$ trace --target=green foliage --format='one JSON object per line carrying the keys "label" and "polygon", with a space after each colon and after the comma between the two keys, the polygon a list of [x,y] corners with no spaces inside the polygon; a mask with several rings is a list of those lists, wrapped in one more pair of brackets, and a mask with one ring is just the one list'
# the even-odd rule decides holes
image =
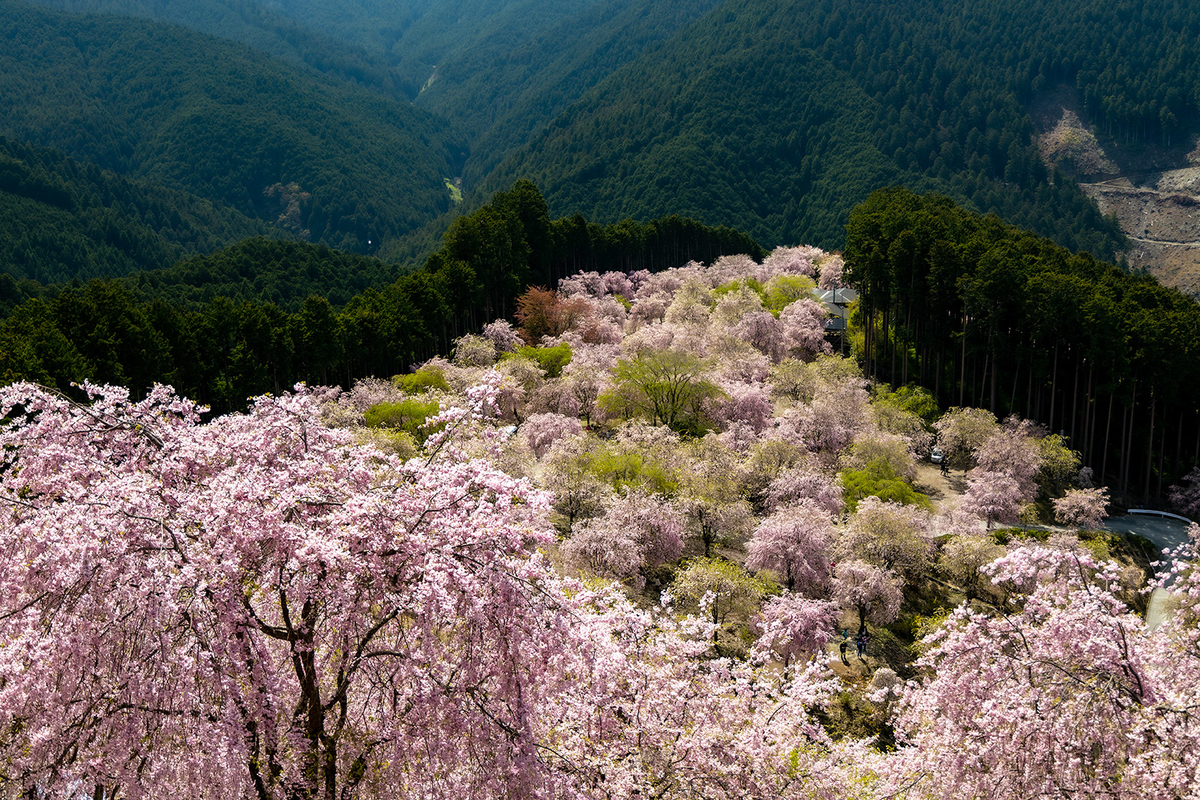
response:
{"label": "green foliage", "polygon": [[426,366],[412,373],[394,376],[393,381],[398,388],[407,394],[414,395],[436,390],[449,392],[450,388],[441,370],[434,367]]}
{"label": "green foliage", "polygon": [[395,268],[375,258],[332,249],[323,245],[273,240],[259,237],[245,240],[207,255],[193,257],[167,268],[133,276],[128,282],[137,294],[147,297],[159,297],[174,304],[198,308],[218,297],[272,303],[293,312],[311,295],[323,296],[334,306],[340,307],[369,288],[385,288],[397,278]]}
{"label": "green foliage", "polygon": [[[677,575],[673,587],[676,595],[687,607],[707,614],[714,624],[721,626],[713,635],[713,643],[719,655],[744,656],[752,639],[748,623],[765,598],[780,591],[776,584],[751,574],[738,564],[724,559],[703,557],[690,560]],[[710,604],[708,609],[701,607],[700,602],[707,599]]]}
{"label": "green foliage", "polygon": [[651,494],[658,494],[669,497],[675,495],[679,489],[679,478],[667,464],[650,454],[606,448],[602,448],[593,454],[588,465],[589,471],[603,482],[618,492],[624,494],[634,489],[640,489]]}
{"label": "green foliage", "polygon": [[797,300],[810,297],[815,287],[814,282],[806,276],[800,275],[779,275],[772,278],[768,283],[764,291],[760,292],[764,303],[764,307],[777,317],[784,308]]}
{"label": "green foliage", "polygon": [[56,150],[31,146],[0,136],[0,270],[22,283],[21,294],[34,297],[42,290],[32,282],[48,283],[127,275],[135,271],[164,268],[183,256],[210,251],[233,240],[266,232],[268,226],[228,207],[210,203],[188,193],[122,177],[68,157]]}
{"label": "green foliage", "polygon": [[907,384],[891,391],[886,385],[880,384],[873,387],[872,396],[873,403],[890,405],[915,415],[928,424],[932,423],[941,415],[941,410],[936,399],[930,390],[915,384]]}
{"label": "green foliage", "polygon": [[[745,0],[699,20],[582,96],[489,176],[485,185],[502,185],[520,174],[539,182],[553,207],[603,220],[678,212],[706,222],[730,224],[769,244],[805,241],[831,249],[840,246],[849,210],[878,187],[901,184],[920,191],[939,190],[980,213],[994,212],[1071,247],[1112,259],[1125,242],[1114,220],[1105,218],[1072,180],[1045,167],[1039,156],[1027,107],[1049,90],[1075,91],[1086,115],[1123,141],[1164,141],[1197,113],[1197,102],[1187,76],[1200,57],[1196,36],[1162,37],[1157,31],[1193,31],[1200,22],[1187,4],[1161,4],[1146,15],[1130,0],[1094,8],[1068,2],[1020,3],[1004,13],[979,0],[949,6],[929,0],[902,3]],[[1157,47],[1128,47],[1143,40],[1159,42]]]}
{"label": "green foliage", "polygon": [[860,500],[874,495],[882,500],[908,505],[914,505],[932,511],[932,505],[928,496],[918,492],[906,481],[897,475],[886,459],[880,458],[869,463],[861,470],[846,470],[841,473],[847,512],[853,515]]}
{"label": "green foliage", "polygon": [[[643,5],[622,0],[594,0],[567,4],[552,0],[523,0],[511,3],[457,3],[432,5],[424,14],[418,3],[403,3],[392,17],[415,17],[411,26],[403,27],[391,51],[423,81],[429,76],[427,64],[439,64],[436,74],[414,102],[460,123],[472,140],[471,156],[463,169],[464,182],[476,186],[501,161],[603,79],[671,37],[718,5],[718,0],[657,0]],[[393,18],[384,24],[394,28]]]}
{"label": "green foliage", "polygon": [[1049,498],[1061,497],[1072,485],[1081,467],[1080,454],[1069,447],[1063,437],[1058,434],[1050,434],[1037,440],[1037,448],[1041,462],[1035,478],[1042,495]]}
{"label": "green foliage", "polygon": [[1047,467],[1037,478],[1044,493],[1059,494],[1076,478],[1081,462],[1093,467],[1096,483],[1111,485],[1117,497],[1131,490],[1148,497],[1187,473],[1192,459],[1179,442],[1194,441],[1199,433],[1193,391],[1200,379],[1200,304],[1146,276],[1133,275],[1084,253],[1077,254],[1036,235],[960,208],[947,198],[893,189],[880,191],[855,211],[847,228],[846,277],[859,293],[863,327],[869,336],[860,352],[871,376],[898,384],[918,376],[943,405],[985,407],[999,419],[1014,414],[1043,423],[1055,436],[1044,440],[1042,456]]}
{"label": "green foliage", "polygon": [[745,287],[755,292],[765,303],[766,299],[766,291],[760,282],[752,277],[748,277],[740,280],[734,280],[718,286],[711,290],[711,296],[714,301],[727,294],[734,292],[743,287]]}
{"label": "green foliage", "polygon": [[386,96],[406,102],[416,95],[418,88],[381,54],[320,34],[328,28],[307,29],[284,16],[286,10],[277,3],[269,5],[251,0],[28,0],[35,4],[72,12],[100,12],[160,20],[225,39],[231,39],[290,63],[309,67],[344,82],[362,85]]}
{"label": "green foliage", "polygon": [[702,377],[704,362],[696,356],[677,350],[644,352],[631,359],[621,359],[615,368],[613,387],[599,397],[599,404],[608,414],[624,419],[642,416],[655,425],[664,425],[680,433],[700,435],[710,426],[703,411],[704,400],[720,395],[720,388]]}
{"label": "green foliage", "polygon": [[364,413],[364,424],[369,428],[387,428],[405,432],[415,437],[422,442],[433,432],[423,427],[426,420],[438,413],[439,405],[436,401],[423,401],[416,399],[408,399],[393,403],[381,403],[368,408]]}
{"label": "green foliage", "polygon": [[570,362],[572,355],[571,347],[565,342],[558,345],[546,347],[522,346],[514,352],[503,354],[502,360],[507,360],[513,358],[527,358],[534,362],[545,374],[547,378],[556,378],[561,377],[563,368]]}

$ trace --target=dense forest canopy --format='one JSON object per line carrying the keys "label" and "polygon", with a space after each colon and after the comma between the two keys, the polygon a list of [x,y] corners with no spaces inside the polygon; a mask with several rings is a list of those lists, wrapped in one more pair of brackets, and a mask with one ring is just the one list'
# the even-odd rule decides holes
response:
{"label": "dense forest canopy", "polygon": [[[267,184],[249,163],[241,172],[267,186],[296,184],[313,198],[297,210],[314,241],[387,256],[427,254],[450,221],[446,181],[461,178],[468,210],[523,177],[541,186],[556,216],[580,212],[599,224],[677,214],[746,231],[769,246],[795,240],[840,247],[849,210],[877,188],[895,184],[946,194],[974,212],[991,212],[1069,247],[1112,260],[1125,244],[1119,230],[1065,177],[1042,163],[1029,110],[1046,96],[1066,92],[1089,123],[1134,151],[1145,143],[1183,145],[1198,116],[1190,87],[1198,61],[1195,12],[1182,4],[1159,4],[1143,13],[1127,1],[1089,7],[1055,0],[1021,3],[1010,13],[975,0],[951,6],[919,0],[897,3],[677,0],[584,0],[574,3],[399,3],[392,0],[330,4],[297,0],[268,5],[245,0],[211,0],[195,6],[134,0],[43,0],[44,4],[162,19],[225,36],[320,72],[339,106],[363,109],[353,123],[299,123],[300,129],[324,128],[322,148],[357,141],[349,154],[330,154],[292,128],[247,118],[247,129],[279,143],[265,150],[248,139],[232,141],[274,176]],[[170,166],[138,176],[186,181],[186,188],[273,221],[288,209],[215,179]],[[125,141],[115,149],[75,130],[70,141],[18,125],[13,131],[113,168],[130,135],[110,129],[101,138]],[[233,156],[234,149],[204,143],[204,130],[175,119],[165,138],[197,142],[138,156],[140,170],[149,156],[187,163]],[[395,138],[376,149],[381,119],[394,119],[426,144],[409,144],[400,170]],[[433,224],[399,249],[374,250],[380,241]],[[406,98],[440,116],[423,117],[402,105],[385,109],[381,96]],[[172,53],[193,47],[163,31]],[[311,160],[347,162],[339,174]],[[46,28],[21,32],[26,41],[47,36]],[[167,97],[195,85],[162,89]],[[216,76],[191,66],[198,79]]]}
{"label": "dense forest canopy", "polygon": [[[515,173],[537,179],[555,211],[579,209],[600,220],[629,211],[652,214],[665,207],[723,210],[716,215],[767,243],[802,240],[835,247],[850,208],[879,186],[898,182],[920,190],[937,190],[980,212],[991,211],[1069,246],[1112,258],[1122,245],[1121,234],[1062,176],[1047,172],[1037,152],[1027,106],[1042,92],[1064,84],[1078,92],[1088,116],[1131,143],[1163,140],[1195,120],[1196,102],[1189,91],[1197,61],[1194,12],[1181,4],[1161,4],[1145,15],[1126,3],[1085,6],[1063,2],[1036,2],[1002,10],[987,3],[782,3],[765,0],[726,1],[659,49],[622,68],[564,113],[493,175],[501,183]],[[1131,41],[1151,41],[1147,49],[1126,47]],[[697,176],[686,167],[702,162]]]}
{"label": "dense forest canopy", "polygon": [[12,279],[47,283],[126,275],[133,272],[167,267],[186,255],[205,253],[248,236],[285,233],[229,207],[182,191],[124,177],[63,155],[61,151],[26,144],[0,136],[0,270]]}
{"label": "dense forest canopy", "polygon": [[551,286],[574,270],[658,270],[690,260],[711,261],[726,252],[744,252],[760,258],[765,252],[749,237],[727,228],[709,227],[681,217],[599,226],[578,216],[552,221],[539,191],[529,182],[519,182],[474,212],[457,220],[421,269],[401,275],[392,264],[314,244],[258,238],[125,279],[41,285],[0,276],[0,377],[33,380],[64,389],[84,379],[127,385],[138,395],[157,382],[170,384],[220,411],[240,409],[248,396],[285,390],[298,381],[349,386],[356,378],[400,374],[411,365],[448,350],[453,339],[516,311],[515,300],[531,283]]}
{"label": "dense forest canopy", "polygon": [[374,251],[384,239],[401,236],[452,207],[446,181],[457,173],[463,146],[444,120],[366,90],[287,65],[237,45],[162,24],[103,15],[68,15],[7,0],[0,6],[0,99],[0,133],[51,147],[115,172],[184,190],[332,246],[359,252]]}
{"label": "dense forest canopy", "polygon": [[893,189],[877,193],[851,213],[845,252],[847,278],[860,294],[858,314],[864,328],[861,349],[868,373],[896,385],[914,381],[930,388],[944,404],[982,406],[1001,416],[1014,413],[1040,421],[1067,436],[1103,479],[1124,493],[1153,497],[1187,473],[1200,455],[1200,408],[1195,390],[1200,364],[1200,304],[1148,276],[1132,275],[1085,253],[1077,254],[1033,234],[955,206],[948,198]]}
{"label": "dense forest canopy", "polygon": [[102,12],[164,21],[224,39],[236,41],[289,63],[305,65],[335,78],[366,87],[398,100],[408,100],[416,95],[420,84],[413,85],[386,55],[332,36],[319,27],[302,25],[282,14],[277,4],[262,3],[257,0],[29,0],[34,4],[71,12]]}

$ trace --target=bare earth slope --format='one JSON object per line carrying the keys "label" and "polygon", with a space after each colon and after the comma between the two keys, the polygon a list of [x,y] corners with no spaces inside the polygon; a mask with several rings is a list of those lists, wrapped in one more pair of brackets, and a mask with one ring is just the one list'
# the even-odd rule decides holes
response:
{"label": "bare earth slope", "polygon": [[1194,136],[1189,147],[1122,146],[1113,138],[1098,139],[1093,130],[1081,119],[1074,92],[1061,88],[1040,98],[1030,110],[1041,132],[1038,143],[1044,162],[1078,178],[1082,189],[1097,201],[1101,211],[1117,218],[1131,245],[1127,258],[1131,268],[1146,270],[1164,284],[1200,298],[1200,147]]}

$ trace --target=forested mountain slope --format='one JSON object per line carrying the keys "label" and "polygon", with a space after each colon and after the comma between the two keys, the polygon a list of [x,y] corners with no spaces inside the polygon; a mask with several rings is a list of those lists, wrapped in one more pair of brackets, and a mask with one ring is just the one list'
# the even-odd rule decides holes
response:
{"label": "forested mountain slope", "polygon": [[471,155],[464,168],[464,185],[472,187],[508,153],[526,143],[532,135],[590,88],[624,64],[657,47],[718,4],[717,0],[604,0],[583,5],[573,15],[531,29],[524,14],[497,15],[492,26],[475,39],[458,46],[443,59],[415,103],[456,121],[471,139]]}
{"label": "forested mountain slope", "polygon": [[73,12],[99,12],[164,21],[204,33],[238,42],[290,63],[303,64],[335,78],[362,85],[399,100],[411,99],[420,87],[407,80],[387,54],[366,49],[306,27],[282,15],[277,9],[256,0],[28,0],[33,4]]}
{"label": "forested mountain slope", "polygon": [[[358,0],[333,4],[312,0],[283,0],[270,8],[298,23],[386,56],[418,91],[413,92],[416,104],[452,119],[470,140],[471,154],[463,173],[470,188],[511,150],[524,144],[531,134],[612,71],[666,40],[716,6],[720,0],[597,0],[497,2]],[[41,0],[45,2],[93,3],[101,0]],[[137,4],[140,0],[102,0],[117,5]],[[217,4],[234,0],[208,0]]]}
{"label": "forested mountain slope", "polygon": [[1195,388],[1200,376],[1200,304],[1146,275],[1133,275],[1085,254],[1076,254],[1021,229],[964,210],[934,193],[920,197],[900,188],[877,192],[852,212],[845,242],[846,278],[859,293],[857,317],[863,331],[856,349],[868,375],[900,385],[912,382],[928,387],[945,406],[983,406],[1002,418],[1016,413],[1062,433],[1093,467],[1099,480],[1114,486],[1119,494],[1154,498],[1189,471],[1200,453],[1200,423]]}
{"label": "forested mountain slope", "polygon": [[70,158],[53,149],[39,148],[0,137],[0,270],[16,280],[33,280],[44,283],[125,275],[135,271],[163,268],[186,255],[208,252],[244,237],[265,234],[271,227],[237,211],[184,192],[129,179]]}
{"label": "forested mountain slope", "polygon": [[310,29],[324,32],[358,46],[386,54],[418,89],[428,81],[434,69],[453,52],[474,47],[482,39],[502,30],[509,44],[514,44],[599,1],[588,0],[424,0],[280,0],[271,4],[273,9]]}
{"label": "forested mountain slope", "polygon": [[1121,236],[1070,183],[1047,172],[1038,157],[1026,104],[1042,90],[1061,83],[1077,85],[1089,115],[1132,139],[1182,133],[1195,121],[1196,99],[1190,95],[1199,57],[1196,10],[1179,3],[1150,8],[1128,1],[1086,7],[1058,0],[1010,4],[910,2],[729,0],[664,46],[620,70],[563,114],[491,178],[500,186],[519,174],[538,180],[557,214],[578,210],[603,220],[679,208],[746,229],[767,243],[799,239],[837,246],[849,208],[885,182],[945,192],[978,211],[992,211],[1070,246],[1112,256]]}
{"label": "forested mountain slope", "polygon": [[0,133],[55,147],[115,172],[186,190],[288,228],[312,240],[355,251],[373,250],[382,240],[403,234],[451,207],[445,179],[455,174],[462,149],[444,120],[362,89],[352,88],[235,45],[172,26],[109,16],[63,14],[5,0],[0,5]]}

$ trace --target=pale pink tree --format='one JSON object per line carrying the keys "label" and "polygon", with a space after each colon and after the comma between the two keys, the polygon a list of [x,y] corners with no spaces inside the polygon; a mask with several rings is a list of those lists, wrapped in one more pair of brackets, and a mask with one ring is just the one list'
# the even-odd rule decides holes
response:
{"label": "pale pink tree", "polygon": [[844,491],[839,477],[815,468],[807,463],[803,463],[787,468],[769,484],[766,494],[766,506],[773,510],[794,502],[808,500],[833,518],[839,517],[845,508]]}
{"label": "pale pink tree", "polygon": [[752,649],[754,655],[764,660],[769,654],[782,661],[786,672],[797,657],[820,652],[835,634],[842,612],[837,603],[826,600],[813,599],[789,592],[767,599],[753,624],[758,637]]}
{"label": "pale pink tree", "polygon": [[713,286],[719,285],[748,277],[760,277],[763,271],[761,266],[749,256],[744,254],[723,255],[716,259],[705,271],[705,276]]}
{"label": "pale pink tree", "polygon": [[937,434],[939,446],[947,458],[965,471],[973,464],[976,451],[1000,429],[995,417],[989,410],[955,407],[948,411],[933,424]]}
{"label": "pale pink tree", "polygon": [[604,292],[609,295],[619,295],[627,299],[631,299],[635,292],[635,284],[632,279],[632,276],[621,272],[610,271],[604,273],[601,277]]}
{"label": "pale pink tree", "polygon": [[1033,437],[1030,422],[1010,418],[975,451],[976,469],[986,473],[1006,475],[1015,482],[1022,500],[1032,500],[1038,491],[1035,479],[1042,462],[1042,457],[1037,440]]}
{"label": "pale pink tree", "polygon": [[620,352],[618,347],[611,345],[587,345],[575,348],[570,362],[564,367],[562,380],[557,383],[562,393],[572,399],[577,414],[584,419],[585,424],[590,425],[597,414],[597,402],[600,395],[608,388],[611,372],[617,362]]}
{"label": "pale pink tree", "polygon": [[[748,453],[759,441],[759,437],[753,426],[744,422],[736,421],[729,425],[717,435],[718,440],[731,451],[740,455]],[[747,483],[743,481],[743,487]]]}
{"label": "pale pink tree", "polygon": [[930,533],[930,514],[922,508],[885,501],[873,496],[862,499],[837,544],[839,557],[863,560],[900,574],[908,583],[917,584],[927,575],[936,552],[936,547]]}
{"label": "pale pink tree", "polygon": [[771,570],[787,589],[809,597],[823,597],[829,593],[831,558],[835,532],[830,515],[810,501],[785,506],[760,522],[747,546],[746,566],[756,570]]}
{"label": "pale pink tree", "polygon": [[748,343],[775,362],[781,361],[786,352],[785,331],[784,324],[768,311],[760,310],[745,314],[730,330],[731,334]]}
{"label": "pale pink tree", "polygon": [[818,286],[822,289],[833,289],[840,288],[845,285],[843,281],[844,262],[840,255],[833,254],[825,257],[819,264],[819,271]]}
{"label": "pale pink tree", "polygon": [[542,458],[556,441],[567,436],[577,436],[582,434],[582,427],[578,419],[554,413],[533,414],[520,425],[520,432],[537,458]]}
{"label": "pale pink tree", "polygon": [[621,581],[631,580],[639,575],[641,561],[637,543],[630,532],[607,523],[603,517],[581,519],[574,525],[569,537],[562,547],[562,552],[568,564],[578,570],[605,578]]}
{"label": "pale pink tree", "polygon": [[968,486],[959,506],[961,512],[973,515],[985,521],[989,529],[995,523],[1014,524],[1018,521],[1020,508],[1025,497],[1017,480],[1005,473],[986,471],[980,468],[975,468],[969,473]]}
{"label": "pale pink tree", "polygon": [[825,339],[824,321],[829,314],[824,306],[815,300],[802,299],[794,302],[785,307],[780,314],[779,319],[783,329],[783,347],[788,354],[803,361],[811,361],[818,355],[832,353],[832,347]]}
{"label": "pale pink tree", "polygon": [[630,320],[635,328],[663,321],[671,301],[670,295],[662,292],[639,296],[630,310]]}
{"label": "pale pink tree", "polygon": [[852,443],[856,436],[870,425],[866,392],[856,380],[832,383],[817,391],[810,404],[789,410],[777,423],[780,436],[801,442],[809,450],[820,455],[824,462],[831,465],[836,463],[841,453]]}
{"label": "pale pink tree", "polygon": [[484,326],[482,332],[483,337],[491,341],[497,353],[502,353],[514,351],[524,343],[517,332],[507,320],[499,319]]}
{"label": "pale pink tree", "polygon": [[497,347],[491,339],[476,335],[468,334],[456,340],[454,344],[454,363],[461,367],[489,367],[496,363],[497,355]]}
{"label": "pale pink tree", "polygon": [[813,261],[821,254],[820,250],[808,246],[794,247],[779,246],[775,248],[763,262],[763,267],[773,274],[797,274],[814,277],[816,273]]}
{"label": "pale pink tree", "polygon": [[[86,387],[93,402],[81,406],[28,384],[0,389],[0,405],[8,422],[0,433],[4,462],[0,493],[8,506],[0,552],[0,747],[8,787],[19,794],[65,796],[333,798],[363,796],[540,796],[564,774],[537,753],[548,736],[544,712],[575,689],[545,666],[563,658],[586,670],[576,613],[542,560],[530,558],[530,548],[551,540],[544,532],[545,495],[479,461],[458,461],[448,428],[425,460],[402,463],[321,425],[319,393],[258,399],[249,412],[199,424],[198,409],[160,386],[136,404],[120,389]],[[469,424],[473,416],[446,411],[446,424]],[[487,409],[487,391],[469,398],[476,409]]]}
{"label": "pale pink tree", "polygon": [[1183,478],[1180,484],[1170,487],[1168,496],[1172,505],[1179,513],[1193,517],[1200,517],[1200,467],[1195,467]]}
{"label": "pale pink tree", "polygon": [[564,297],[578,297],[589,298],[602,296],[606,291],[606,286],[603,277],[597,271],[586,271],[573,274],[560,280],[558,286],[559,293]]}
{"label": "pale pink tree", "polygon": [[629,293],[624,295],[627,299],[632,301],[634,297],[638,296],[642,288],[651,278],[653,274],[648,269],[634,270],[626,275],[629,285]]}
{"label": "pale pink tree", "polygon": [[925,638],[926,653],[918,663],[925,676],[906,690],[895,728],[906,745],[889,767],[901,782],[920,773],[925,796],[942,798],[995,797],[1185,797],[1195,792],[1195,768],[1200,758],[1195,724],[1186,708],[1196,700],[1196,653],[1179,649],[1170,632],[1149,634],[1142,619],[1116,597],[1118,565],[1097,563],[1085,554],[1023,547],[998,562],[996,574],[1024,575],[1033,579],[1032,594],[1019,612],[1003,616],[983,614],[962,605],[935,634]]}
{"label": "pale pink tree", "polygon": [[857,612],[861,628],[868,622],[874,625],[882,625],[892,622],[898,617],[903,601],[903,580],[890,570],[857,560],[839,562],[834,569],[833,597],[843,609]]}
{"label": "pale pink tree", "polygon": [[683,549],[683,526],[680,513],[673,503],[658,496],[635,491],[622,498],[617,498],[605,516],[584,520],[575,525],[563,549],[569,561],[598,575],[619,580],[635,580],[639,587],[644,584],[645,573],[662,564],[677,561]]}
{"label": "pale pink tree", "polygon": [[1053,501],[1056,521],[1071,527],[1093,530],[1100,528],[1108,506],[1108,491],[1104,488],[1093,488],[1089,489],[1069,489],[1064,496]]}
{"label": "pale pink tree", "polygon": [[721,382],[717,384],[722,393],[705,400],[705,406],[710,418],[723,430],[736,423],[743,423],[753,428],[756,433],[760,433],[770,425],[774,409],[769,388],[761,384],[737,382]]}

